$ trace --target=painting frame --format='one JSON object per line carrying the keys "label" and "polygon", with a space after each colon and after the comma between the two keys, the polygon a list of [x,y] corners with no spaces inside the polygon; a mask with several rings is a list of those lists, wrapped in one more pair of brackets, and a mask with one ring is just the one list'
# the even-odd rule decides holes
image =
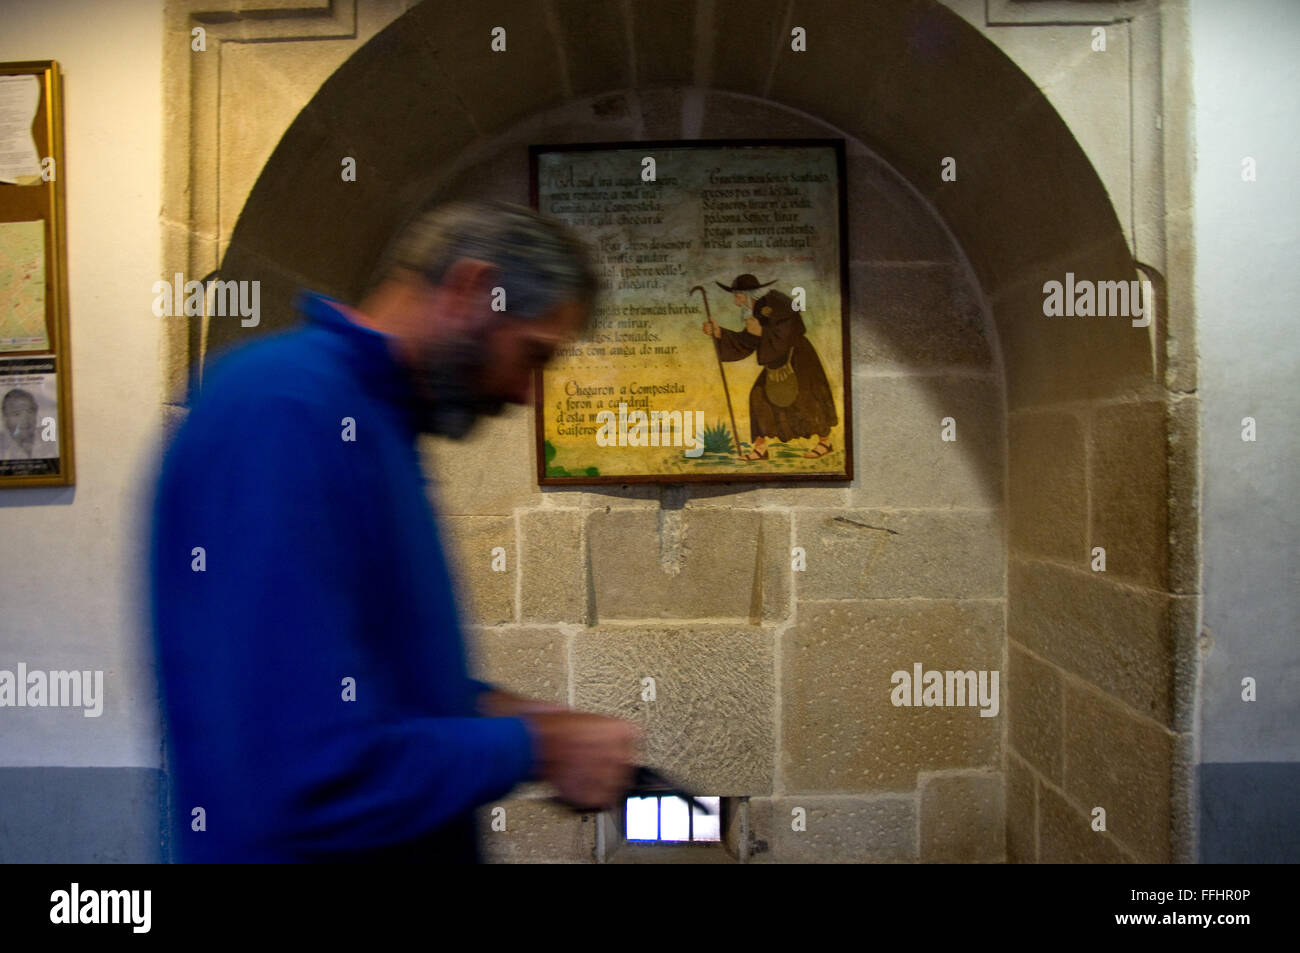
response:
{"label": "painting frame", "polygon": [[[840,400],[836,407],[843,463],[834,471],[816,472],[783,471],[761,472],[754,468],[714,472],[572,473],[550,465],[548,451],[554,452],[547,432],[546,367],[534,373],[536,478],[539,486],[561,486],[701,483],[705,484],[770,483],[847,483],[853,480],[853,449],[851,311],[849,276],[846,143],[843,138],[751,138],[743,139],[655,140],[537,144],[529,146],[530,206],[545,213],[539,181],[539,167],[543,156],[621,151],[696,150],[723,153],[729,150],[827,150],[828,167],[834,168],[832,208],[836,231],[833,269],[838,278],[839,359],[836,363]],[[743,445],[734,414],[730,446],[739,457]],[[581,227],[570,224],[580,236],[591,242]]]}

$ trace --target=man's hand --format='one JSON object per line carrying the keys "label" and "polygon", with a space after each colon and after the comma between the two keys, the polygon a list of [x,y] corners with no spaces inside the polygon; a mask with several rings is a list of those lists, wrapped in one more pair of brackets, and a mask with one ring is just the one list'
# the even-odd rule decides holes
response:
{"label": "man's hand", "polygon": [[596,714],[573,712],[544,712],[523,716],[533,736],[537,775],[554,785],[560,798],[575,807],[586,810],[613,809],[632,784],[641,732],[632,722]]}
{"label": "man's hand", "polygon": [[751,314],[745,318],[744,327],[747,332],[756,336],[761,336],[762,330],[762,326],[758,320]]}
{"label": "man's hand", "polygon": [[721,337],[721,328],[710,319],[703,323],[703,332],[707,335],[720,339]]}
{"label": "man's hand", "polygon": [[520,717],[535,713],[560,712],[569,711],[567,706],[538,699],[529,698],[498,689],[479,693],[476,700],[476,706],[479,713],[486,717]]}

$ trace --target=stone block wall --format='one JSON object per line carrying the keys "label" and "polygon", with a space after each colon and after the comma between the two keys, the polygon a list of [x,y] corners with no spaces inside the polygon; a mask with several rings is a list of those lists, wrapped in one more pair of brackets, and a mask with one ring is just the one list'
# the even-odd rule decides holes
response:
{"label": "stone block wall", "polygon": [[1186,578],[1188,555],[1171,536],[1171,515],[1194,505],[1187,497],[1195,432],[1186,424],[1196,399],[1162,401],[1137,397],[1015,411],[1010,414],[1010,491],[1008,575],[1010,686],[1008,765],[1009,832],[1009,859],[1051,862],[1166,862],[1177,860],[1175,832],[1188,821],[1177,806],[1187,800],[1174,767],[1186,759],[1194,727],[1189,685],[1194,685],[1197,653],[1195,580]]}
{"label": "stone block wall", "polygon": [[[473,623],[479,674],[513,689],[550,695],[559,685],[572,705],[636,720],[645,731],[647,761],[703,794],[749,798],[754,862],[826,861],[1004,860],[1003,737],[1004,714],[981,718],[978,708],[895,707],[890,700],[894,670],[1002,670],[1005,639],[1004,406],[980,290],[952,239],[912,189],[861,144],[850,140],[848,177],[856,479],[847,484],[537,488],[532,413],[519,408],[491,421],[465,443],[430,440],[423,446],[434,502],[454,540],[464,611]],[[692,110],[703,110],[702,133],[725,138],[839,136],[840,132],[789,110],[724,93],[668,88],[607,96],[559,107],[481,146],[446,178],[434,198],[497,197],[527,203],[527,143],[679,138]],[[505,801],[506,830],[483,827],[488,855],[503,860],[591,860],[592,820],[533,802],[541,789]],[[509,554],[505,571],[493,570],[492,550],[499,545]],[[945,416],[956,420],[956,441],[940,438]],[[792,810],[803,807],[807,830],[792,830]],[[642,700],[644,678],[655,679],[656,700]],[[795,546],[805,553],[805,569],[792,569]]]}

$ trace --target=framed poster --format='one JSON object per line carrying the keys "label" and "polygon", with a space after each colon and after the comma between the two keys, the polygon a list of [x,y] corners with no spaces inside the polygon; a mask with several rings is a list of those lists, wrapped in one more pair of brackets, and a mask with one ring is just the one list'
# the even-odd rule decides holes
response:
{"label": "framed poster", "polygon": [[61,86],[58,65],[51,60],[0,64],[0,424],[0,487],[71,485],[74,481],[72,445],[70,365],[67,318]]}
{"label": "framed poster", "polygon": [[592,247],[605,288],[587,337],[563,349],[537,377],[536,437],[538,481],[543,485],[656,482],[841,481],[852,479],[851,381],[843,140],[662,141],[529,147],[533,208],[572,226]]}

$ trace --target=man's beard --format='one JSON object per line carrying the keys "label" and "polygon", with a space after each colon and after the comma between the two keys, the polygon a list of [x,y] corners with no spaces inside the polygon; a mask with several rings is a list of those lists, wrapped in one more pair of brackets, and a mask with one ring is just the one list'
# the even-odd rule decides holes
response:
{"label": "man's beard", "polygon": [[482,394],[479,389],[486,378],[487,368],[487,350],[485,345],[488,329],[484,327],[478,337],[466,335],[449,338],[429,346],[421,356],[420,365],[414,374],[413,405],[416,429],[420,432],[462,439],[470,432],[479,416],[497,416],[506,402],[501,398]]}

